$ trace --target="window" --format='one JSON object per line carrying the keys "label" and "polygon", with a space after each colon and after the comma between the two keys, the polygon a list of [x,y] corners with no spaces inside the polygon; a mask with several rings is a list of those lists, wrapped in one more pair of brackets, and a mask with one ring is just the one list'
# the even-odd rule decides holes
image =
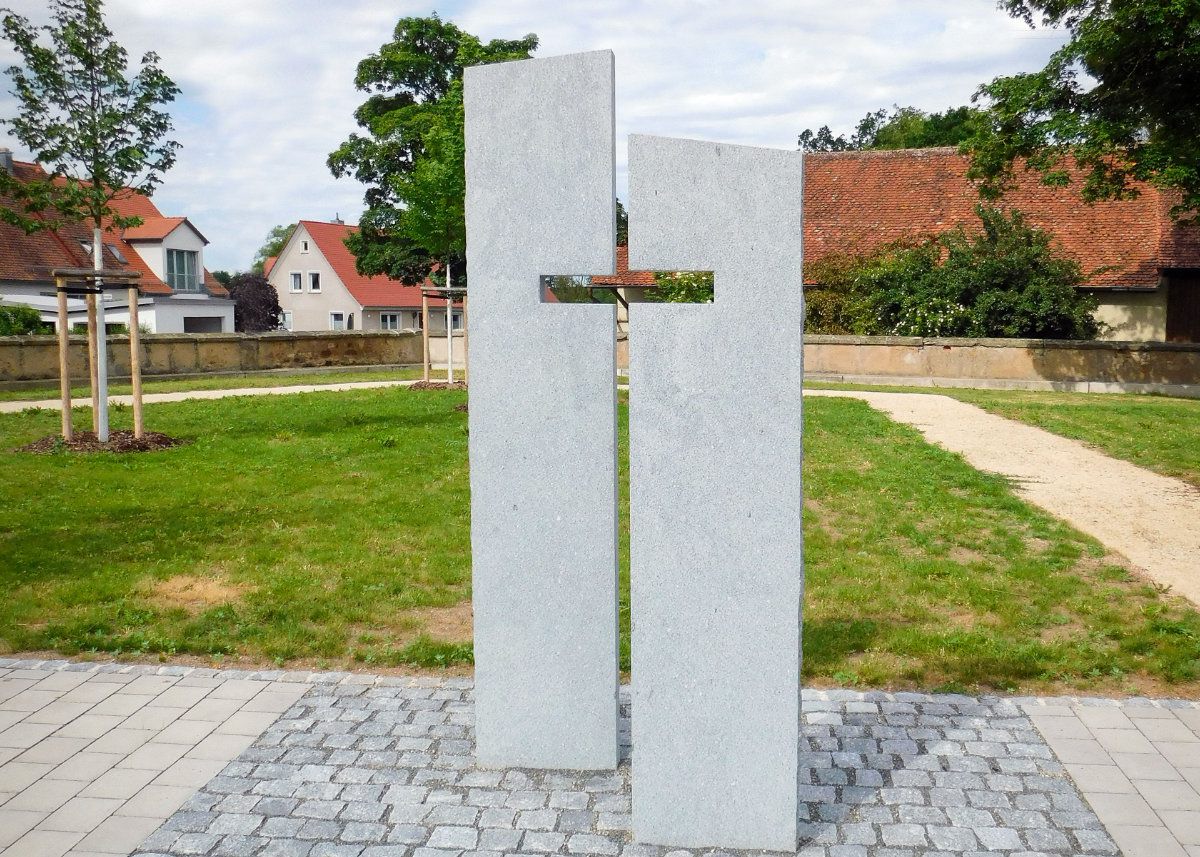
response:
{"label": "window", "polygon": [[346,318],[346,330],[354,330],[354,313],[349,313]]}
{"label": "window", "polygon": [[290,291],[294,293],[298,293],[302,291],[302,274],[299,272],[292,272],[290,275]]}
{"label": "window", "polygon": [[288,310],[282,310],[280,318],[280,325],[284,330],[291,331],[293,327],[293,312]]}
{"label": "window", "polygon": [[114,258],[121,264],[128,264],[126,257],[123,254],[116,244],[109,243],[105,245]]}
{"label": "window", "polygon": [[320,272],[309,272],[309,288],[310,292],[320,292],[321,290]]}
{"label": "window", "polygon": [[201,284],[197,274],[197,252],[191,251],[167,249],[167,283],[173,290],[197,292],[201,290]]}
{"label": "window", "polygon": [[309,240],[302,240],[301,245],[301,253],[309,253]]}
{"label": "window", "polygon": [[421,312],[412,312],[412,329],[418,331],[423,330],[423,316]]}
{"label": "window", "polygon": [[330,330],[346,330],[345,316],[343,312],[330,312]]}
{"label": "window", "polygon": [[458,330],[462,329],[462,313],[456,310],[453,314],[453,329]]}
{"label": "window", "polygon": [[394,331],[399,329],[399,314],[395,313],[382,313],[380,316],[380,330],[390,330]]}

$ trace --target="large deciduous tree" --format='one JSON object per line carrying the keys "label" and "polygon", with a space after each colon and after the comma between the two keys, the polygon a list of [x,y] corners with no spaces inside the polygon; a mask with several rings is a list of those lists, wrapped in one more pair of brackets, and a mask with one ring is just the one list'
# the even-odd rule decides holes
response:
{"label": "large deciduous tree", "polygon": [[329,166],[335,177],[352,176],[367,186],[359,229],[347,240],[360,273],[388,275],[409,284],[419,284],[427,276],[452,269],[455,285],[465,284],[463,259],[465,251],[464,195],[465,191],[462,73],[466,66],[528,58],[537,47],[537,36],[530,34],[521,39],[483,41],[435,15],[427,18],[402,18],[396,26],[393,39],[359,64],[355,84],[370,97],[356,110],[356,120],[364,133],[355,133],[329,156]]}
{"label": "large deciduous tree", "polygon": [[1070,38],[1040,71],[996,78],[975,96],[988,106],[988,122],[972,145],[972,177],[981,180],[986,194],[995,197],[1011,185],[1017,163],[1039,172],[1048,185],[1068,185],[1073,165],[1084,172],[1081,194],[1086,202],[1135,196],[1139,180],[1179,191],[1182,198],[1173,213],[1182,218],[1200,209],[1200,2],[1196,0],[1001,0],[1000,7],[1031,24],[1066,28]]}

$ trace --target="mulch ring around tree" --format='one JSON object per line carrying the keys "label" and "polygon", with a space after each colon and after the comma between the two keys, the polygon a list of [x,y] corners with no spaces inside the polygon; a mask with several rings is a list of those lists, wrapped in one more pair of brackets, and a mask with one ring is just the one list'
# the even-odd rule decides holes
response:
{"label": "mulch ring around tree", "polygon": [[129,453],[136,452],[146,452],[177,447],[188,442],[158,432],[146,431],[142,438],[135,438],[134,433],[128,429],[110,432],[110,439],[107,444],[101,443],[94,432],[77,432],[72,440],[68,442],[58,435],[49,435],[20,448],[15,451],[39,454],[48,454],[64,451],[88,453],[99,452]]}
{"label": "mulch ring around tree", "polygon": [[465,390],[468,388],[466,382],[457,382],[449,383],[442,381],[419,381],[409,385],[409,389],[414,390]]}

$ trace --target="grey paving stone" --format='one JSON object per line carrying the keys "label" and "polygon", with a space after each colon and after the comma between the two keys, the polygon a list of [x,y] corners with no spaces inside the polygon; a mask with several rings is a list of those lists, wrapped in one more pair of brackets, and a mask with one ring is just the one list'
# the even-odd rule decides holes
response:
{"label": "grey paving stone", "polygon": [[[441,753],[441,742],[471,741],[469,687],[454,688],[435,682],[422,686],[357,688],[322,684],[310,690],[236,762],[205,787],[141,847],[139,854],[185,855],[257,847],[260,855],[315,857],[317,845],[365,855],[380,847],[377,857],[481,857],[562,854],[633,857],[752,857],[745,853],[671,849],[632,843],[629,830],[630,768],[627,760],[612,774],[477,769],[446,760],[471,760],[471,754]],[[807,714],[800,755],[808,802],[802,805],[805,857],[1011,857],[1045,854],[1116,855],[1117,849],[1064,773],[1038,767],[1037,759],[981,755],[995,749],[952,741],[946,734],[1032,733],[1025,716],[1000,699],[953,703],[920,694],[895,703],[912,709],[884,714],[847,710],[849,702],[863,702],[862,708],[886,705],[852,692],[817,701],[825,709]],[[270,760],[273,742],[285,752],[337,734],[340,743],[381,739],[374,752],[399,752],[398,767],[371,771],[383,781],[355,783],[364,767],[313,762],[290,764]],[[892,741],[918,743],[920,752],[851,752]],[[417,714],[452,716],[464,722],[415,725]],[[305,780],[305,764],[330,769],[328,779]],[[255,786],[249,792],[229,787],[244,769]],[[246,833],[249,817],[261,820],[260,826]],[[629,708],[624,706],[623,729],[627,731]],[[931,745],[950,754],[929,754]]]}

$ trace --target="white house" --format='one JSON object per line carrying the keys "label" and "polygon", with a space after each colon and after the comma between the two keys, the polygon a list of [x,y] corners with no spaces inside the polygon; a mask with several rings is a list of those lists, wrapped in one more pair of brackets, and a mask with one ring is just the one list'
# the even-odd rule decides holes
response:
{"label": "white house", "polygon": [[[120,215],[141,217],[143,224],[123,230],[109,225],[104,232],[104,267],[140,272],[139,322],[151,331],[161,333],[234,331],[234,306],[225,288],[205,269],[203,253],[208,241],[186,217],[164,217],[149,198],[132,190],[118,195],[110,204]],[[56,268],[92,268],[91,230],[82,224],[63,224],[31,234],[0,222],[0,299],[7,303],[24,303],[38,308],[46,322],[56,322],[55,287],[51,271]],[[0,168],[17,178],[27,180],[45,176],[40,165],[14,161],[10,151],[0,149]],[[112,325],[128,323],[127,293],[122,289],[105,293],[106,321]],[[46,298],[53,306],[46,308]]]}
{"label": "white house", "polygon": [[[300,331],[345,330],[421,330],[421,286],[408,286],[385,276],[363,276],[356,271],[355,258],[344,242],[357,228],[338,222],[304,221],[299,222],[279,256],[269,260],[263,271],[277,292],[286,329]],[[430,297],[430,333],[446,333],[445,300]],[[462,308],[454,308],[454,330],[462,327]]]}

